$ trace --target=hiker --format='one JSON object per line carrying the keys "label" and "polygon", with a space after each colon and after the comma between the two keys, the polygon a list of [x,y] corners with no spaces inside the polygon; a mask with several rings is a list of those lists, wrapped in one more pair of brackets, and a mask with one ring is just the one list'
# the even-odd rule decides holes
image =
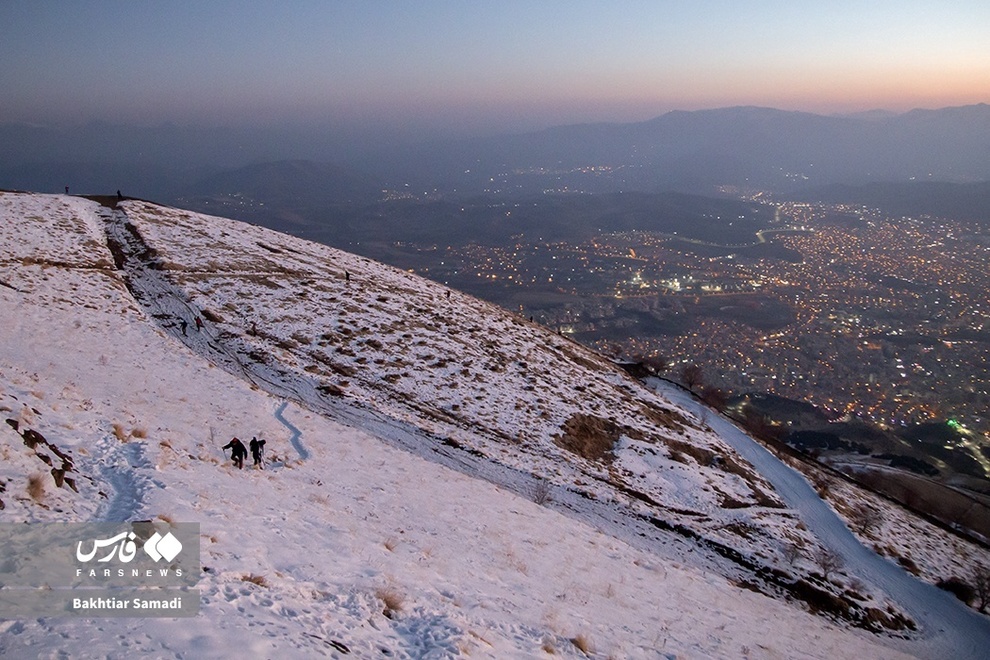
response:
{"label": "hiker", "polygon": [[124,199],[122,194],[120,190],[118,188],[117,193],[117,199],[118,201],[122,201]]}
{"label": "hiker", "polygon": [[185,319],[180,319],[180,321],[179,321],[181,329],[183,336],[187,336],[187,330],[188,324]]}
{"label": "hiker", "polygon": [[451,295],[451,291],[447,289],[446,294],[446,299],[449,300],[450,300]]}
{"label": "hiker", "polygon": [[228,444],[223,447],[224,450],[231,449],[231,457],[234,464],[238,469],[242,469],[244,459],[247,455],[247,451],[242,442],[235,436]]}
{"label": "hiker", "polygon": [[345,282],[350,282],[350,276],[349,272],[345,270]]}
{"label": "hiker", "polygon": [[261,467],[262,459],[263,448],[266,442],[265,440],[259,440],[255,437],[253,437],[249,444],[250,449],[253,459],[255,467]]}
{"label": "hiker", "polygon": [[199,316],[195,316],[195,323],[197,331],[201,331],[203,327],[203,325],[202,321]]}
{"label": "hiker", "polygon": [[65,186],[65,194],[68,195],[69,193],[69,186]]}

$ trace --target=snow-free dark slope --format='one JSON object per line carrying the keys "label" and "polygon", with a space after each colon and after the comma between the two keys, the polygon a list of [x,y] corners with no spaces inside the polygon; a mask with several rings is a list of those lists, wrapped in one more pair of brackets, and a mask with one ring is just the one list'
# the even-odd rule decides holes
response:
{"label": "snow-free dark slope", "polygon": [[[4,194],[0,299],[6,314],[0,404],[19,429],[3,425],[3,521],[159,518],[200,521],[204,535],[204,612],[196,621],[0,623],[0,651],[9,656],[30,647],[58,651],[67,640],[98,655],[120,652],[121,640],[137,634],[132,650],[183,657],[218,656],[235,641],[262,655],[343,653],[333,643],[370,653],[384,647],[406,658],[459,652],[502,658],[577,652],[567,638],[592,637],[604,655],[651,658],[663,652],[699,656],[780,655],[895,655],[885,637],[864,638],[835,629],[784,600],[797,582],[846,598],[839,625],[892,623],[882,591],[840,575],[822,581],[809,560],[784,561],[786,539],[813,551],[818,542],[761,476],[690,411],[642,388],[603,358],[502,310],[360,257],[234,222],[136,202],[111,209],[71,197]],[[48,469],[20,439],[25,429],[35,429],[73,460],[69,473],[79,492],[49,484],[38,498],[25,494],[25,476]],[[232,471],[218,448],[230,434],[268,436],[272,462],[266,471]],[[406,601],[385,618],[390,589]],[[774,596],[770,598],[731,587],[727,577]],[[865,602],[841,592],[858,589]]]}

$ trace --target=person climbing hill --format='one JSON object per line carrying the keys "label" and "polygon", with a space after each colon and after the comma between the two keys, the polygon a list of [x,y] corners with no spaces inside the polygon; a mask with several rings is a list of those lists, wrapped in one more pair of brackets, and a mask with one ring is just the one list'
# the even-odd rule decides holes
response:
{"label": "person climbing hill", "polygon": [[247,450],[241,441],[235,436],[228,444],[223,447],[224,450],[231,449],[231,458],[235,466],[241,470],[243,467],[243,462],[247,455]]}
{"label": "person climbing hill", "polygon": [[254,466],[258,467],[262,467],[262,459],[263,449],[266,442],[265,440],[259,440],[255,437],[253,437],[249,444],[250,449],[254,462]]}

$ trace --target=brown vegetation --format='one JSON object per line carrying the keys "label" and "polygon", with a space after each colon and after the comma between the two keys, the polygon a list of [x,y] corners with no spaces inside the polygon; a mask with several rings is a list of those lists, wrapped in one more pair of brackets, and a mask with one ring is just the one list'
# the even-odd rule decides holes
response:
{"label": "brown vegetation", "polygon": [[246,574],[241,577],[241,581],[249,582],[261,587],[267,588],[269,584],[267,580],[264,576],[252,574]]}
{"label": "brown vegetation", "polygon": [[574,413],[562,426],[563,433],[553,438],[556,444],[588,460],[599,460],[608,462],[614,459],[613,450],[623,431],[623,427],[610,420],[582,413]]}
{"label": "brown vegetation", "polygon": [[35,474],[28,477],[28,481],[27,492],[31,499],[39,503],[43,500],[45,493],[44,480],[43,475]]}
{"label": "brown vegetation", "polygon": [[390,585],[377,589],[375,594],[383,604],[383,615],[390,619],[394,618],[395,614],[402,610],[404,603],[404,598],[395,587]]}
{"label": "brown vegetation", "polygon": [[112,430],[113,434],[120,442],[127,442],[128,438],[128,435],[123,425],[119,423],[112,423]]}
{"label": "brown vegetation", "polygon": [[586,655],[590,655],[594,653],[594,648],[589,638],[582,633],[574,637],[569,641],[580,651]]}

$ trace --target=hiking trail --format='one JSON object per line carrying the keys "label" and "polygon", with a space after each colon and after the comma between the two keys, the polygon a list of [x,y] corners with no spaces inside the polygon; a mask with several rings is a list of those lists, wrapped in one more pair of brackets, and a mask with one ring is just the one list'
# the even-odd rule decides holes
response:
{"label": "hiking trail", "polygon": [[307,460],[310,455],[309,451],[304,447],[301,441],[302,432],[284,417],[284,413],[289,401],[283,400],[281,404],[274,410],[274,418],[289,430],[290,434],[289,440],[293,447],[297,452],[301,460]]}

